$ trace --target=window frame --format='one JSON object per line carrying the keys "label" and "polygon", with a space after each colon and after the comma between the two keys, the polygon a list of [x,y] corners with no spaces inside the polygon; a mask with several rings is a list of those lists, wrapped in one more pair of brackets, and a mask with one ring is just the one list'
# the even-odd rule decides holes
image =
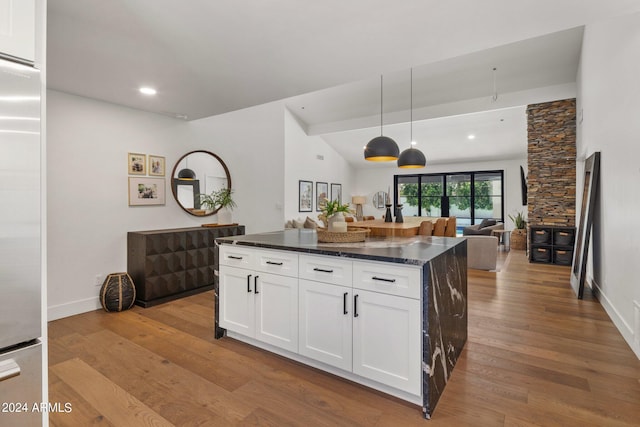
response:
{"label": "window frame", "polygon": [[[501,203],[500,218],[493,218],[498,221],[504,223],[505,195],[504,170],[479,170],[475,171],[449,172],[414,174],[406,174],[394,175],[394,205],[398,205],[399,193],[399,179],[408,178],[417,178],[417,184],[419,189],[421,189],[423,177],[431,178],[432,183],[434,178],[440,178],[442,189],[441,216],[449,216],[449,197],[447,187],[447,176],[458,175],[470,175],[470,220],[471,224],[476,224],[475,205],[475,180],[476,175],[481,175],[494,174],[499,175],[501,191],[500,198]],[[418,216],[424,216],[422,212],[422,192],[418,191]],[[492,198],[498,196],[488,196]]]}

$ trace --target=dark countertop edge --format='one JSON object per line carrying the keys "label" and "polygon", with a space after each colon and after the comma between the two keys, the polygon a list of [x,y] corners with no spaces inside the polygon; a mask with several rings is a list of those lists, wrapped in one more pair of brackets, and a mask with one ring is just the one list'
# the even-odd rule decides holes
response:
{"label": "dark countertop edge", "polygon": [[216,242],[242,246],[246,246],[263,248],[313,254],[365,260],[387,262],[399,263],[407,265],[412,265],[421,266],[431,260],[421,260],[383,256],[356,253],[332,250],[324,250],[319,248],[305,247],[282,246],[263,243],[254,242],[238,241],[227,238],[216,238]]}
{"label": "dark countertop edge", "polygon": [[[381,255],[340,250],[340,247],[330,248],[326,248],[314,246],[300,246],[277,244],[261,241],[243,240],[251,237],[251,235],[244,235],[242,236],[229,236],[219,237],[215,239],[217,244],[227,244],[252,247],[277,250],[282,250],[294,252],[338,257],[373,261],[388,262],[409,265],[422,266],[426,264],[434,258],[422,259],[400,257],[396,257],[388,255]],[[442,253],[446,252],[466,240],[461,238],[459,242],[451,246],[443,244]],[[259,233],[256,235],[262,235],[277,234],[282,232],[275,232]],[[446,240],[451,238],[442,238]]]}

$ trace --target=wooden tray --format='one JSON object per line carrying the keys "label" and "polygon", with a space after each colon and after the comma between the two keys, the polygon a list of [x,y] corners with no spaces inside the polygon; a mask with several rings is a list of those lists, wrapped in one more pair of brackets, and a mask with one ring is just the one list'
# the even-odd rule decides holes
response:
{"label": "wooden tray", "polygon": [[330,232],[326,229],[322,228],[317,229],[318,238],[318,242],[331,243],[344,243],[361,242],[365,240],[370,231],[369,229],[351,229],[346,232]]}
{"label": "wooden tray", "polygon": [[236,226],[238,225],[238,223],[222,224],[214,223],[210,223],[208,224],[203,224],[200,226],[204,227],[215,228],[219,227]]}

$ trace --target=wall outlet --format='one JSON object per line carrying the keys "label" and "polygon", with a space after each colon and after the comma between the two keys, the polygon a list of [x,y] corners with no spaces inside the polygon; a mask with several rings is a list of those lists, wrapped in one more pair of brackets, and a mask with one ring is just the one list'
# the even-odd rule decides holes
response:
{"label": "wall outlet", "polygon": [[102,274],[96,274],[95,279],[95,286],[101,286],[103,282]]}

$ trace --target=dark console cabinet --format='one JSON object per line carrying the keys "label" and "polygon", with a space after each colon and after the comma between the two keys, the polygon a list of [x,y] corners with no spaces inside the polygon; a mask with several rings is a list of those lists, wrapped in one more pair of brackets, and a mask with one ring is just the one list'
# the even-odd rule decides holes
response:
{"label": "dark console cabinet", "polygon": [[127,239],[128,250],[127,271],[132,278],[136,288],[136,304],[144,307],[148,307],[182,297],[213,289],[215,280],[214,269],[215,260],[214,247],[216,238],[245,234],[245,227],[240,225],[231,225],[212,228],[208,227],[199,227],[146,231],[128,232]]}
{"label": "dark console cabinet", "polygon": [[530,226],[530,232],[529,236],[530,248],[529,256],[530,262],[551,263],[561,265],[572,265],[575,237],[575,227],[553,226]]}

